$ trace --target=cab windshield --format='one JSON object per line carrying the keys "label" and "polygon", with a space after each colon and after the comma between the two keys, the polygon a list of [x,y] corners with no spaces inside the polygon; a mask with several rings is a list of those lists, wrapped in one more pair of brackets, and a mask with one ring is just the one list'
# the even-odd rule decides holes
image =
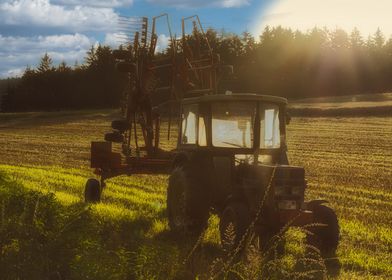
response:
{"label": "cab windshield", "polygon": [[212,117],[212,146],[217,147],[244,148],[252,148],[254,141],[254,133],[257,109],[259,108],[260,121],[260,149],[274,149],[280,147],[280,135],[279,112],[279,108],[276,104],[261,103],[258,108],[257,102],[222,102],[220,103],[214,103],[211,105]]}
{"label": "cab windshield", "polygon": [[257,108],[256,102],[223,102],[221,103],[213,103],[211,108],[212,114],[212,145],[215,147],[248,148],[253,148],[253,131]]}

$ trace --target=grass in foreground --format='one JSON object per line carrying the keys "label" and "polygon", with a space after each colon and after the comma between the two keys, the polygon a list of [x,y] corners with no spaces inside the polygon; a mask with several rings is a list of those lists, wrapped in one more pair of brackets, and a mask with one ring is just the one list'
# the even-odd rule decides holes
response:
{"label": "grass in foreground", "polygon": [[[390,144],[392,137],[392,118],[295,118],[288,128],[289,153],[292,164],[305,166],[309,183],[308,198],[326,198],[336,210],[340,221],[342,237],[338,253],[344,268],[339,279],[387,279],[392,277],[392,219],[391,215],[392,155]],[[192,245],[185,240],[179,241],[168,234],[165,212],[165,204],[167,176],[131,176],[110,180],[103,196],[103,202],[92,206],[88,213],[89,218],[77,232],[81,237],[81,243],[74,243],[74,255],[68,269],[74,279],[121,279],[125,275],[140,279],[170,279],[181,274],[181,265]],[[26,122],[21,118],[17,123],[7,126],[7,121],[3,122],[0,131],[0,169],[6,177],[27,189],[46,193],[54,193],[56,197],[56,208],[67,217],[72,217],[72,209],[83,210],[82,197],[84,183],[91,174],[88,168],[88,141],[100,139],[107,128],[112,113],[85,112],[81,115],[49,116],[45,121],[33,120]],[[194,261],[197,265],[186,269],[197,274],[203,274],[205,269],[219,254],[217,225],[217,218],[212,218],[210,228]]]}

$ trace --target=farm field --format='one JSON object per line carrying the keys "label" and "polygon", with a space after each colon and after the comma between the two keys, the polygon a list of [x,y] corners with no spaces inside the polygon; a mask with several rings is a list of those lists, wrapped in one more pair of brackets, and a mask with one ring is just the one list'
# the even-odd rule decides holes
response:
{"label": "farm field", "polygon": [[329,97],[310,98],[298,99],[291,103],[290,106],[292,108],[318,108],[322,109],[341,108],[356,108],[361,107],[363,108],[387,106],[392,106],[392,93],[373,93],[375,94],[349,95]]}
{"label": "farm field", "polygon": [[350,95],[327,97],[309,98],[290,100],[289,107],[293,115],[298,116],[339,116],[392,116],[392,93],[373,93],[375,94]]}
{"label": "farm field", "polygon": [[[307,199],[326,198],[337,212],[341,228],[341,241],[338,252],[343,267],[338,279],[392,279],[392,117],[330,117],[326,118],[294,117],[288,128],[288,139],[289,157],[291,164],[305,166],[309,185]],[[165,215],[167,176],[159,175],[149,176],[140,175],[111,179],[103,193],[102,203],[90,207],[86,224],[93,228],[80,227],[83,237],[70,260],[71,268],[61,268],[72,279],[193,279],[183,275],[183,263],[192,247],[192,243],[170,236]],[[89,145],[91,140],[101,140],[117,112],[113,110],[72,112],[0,114],[0,175],[7,184],[14,183],[26,189],[47,193],[54,193],[60,207],[73,207],[83,212],[86,207],[82,202],[84,183],[93,174],[89,168]],[[194,256],[193,265],[185,270],[203,276],[206,272],[202,268],[208,267],[219,253],[217,220],[214,216],[210,220],[211,226],[203,240],[200,252]],[[175,143],[175,134],[172,140],[166,147]]]}

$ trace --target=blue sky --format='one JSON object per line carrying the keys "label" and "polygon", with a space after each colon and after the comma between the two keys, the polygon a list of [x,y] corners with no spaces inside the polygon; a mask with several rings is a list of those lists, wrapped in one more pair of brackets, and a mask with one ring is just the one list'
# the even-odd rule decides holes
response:
{"label": "blue sky", "polygon": [[[93,45],[98,43],[107,44],[115,46],[120,40],[114,36],[118,28],[118,16],[137,17],[145,16],[152,17],[164,13],[169,13],[174,33],[180,34],[181,18],[198,13],[204,26],[213,28],[219,31],[223,29],[227,32],[240,33],[253,30],[254,25],[272,0],[180,0],[62,0],[0,0],[0,78],[20,75],[27,66],[36,66],[40,58],[46,51],[53,58],[55,65],[64,60],[70,65],[74,65],[76,61],[83,63],[86,51]],[[163,47],[168,34],[162,34],[160,42]],[[167,33],[162,27],[159,33]]]}
{"label": "blue sky", "polygon": [[[257,38],[266,25],[274,26],[278,25],[306,31],[316,26],[321,27],[325,26],[331,29],[340,27],[350,32],[354,26],[359,28],[366,40],[368,35],[374,33],[379,26],[388,39],[392,31],[392,22],[389,17],[392,10],[392,0],[230,0],[0,0],[0,78],[20,75],[27,66],[36,66],[40,59],[46,51],[53,59],[55,64],[64,61],[71,65],[83,63],[86,52],[91,46],[100,43],[114,46],[120,42],[115,35],[118,31],[118,16],[137,17],[146,16],[150,17],[169,12],[174,33],[180,35],[180,21],[182,17],[198,14],[205,28],[210,27],[218,31],[222,30],[239,34],[245,31],[249,31]],[[161,48],[167,43],[167,33],[163,29],[159,29],[160,36],[158,42]]]}

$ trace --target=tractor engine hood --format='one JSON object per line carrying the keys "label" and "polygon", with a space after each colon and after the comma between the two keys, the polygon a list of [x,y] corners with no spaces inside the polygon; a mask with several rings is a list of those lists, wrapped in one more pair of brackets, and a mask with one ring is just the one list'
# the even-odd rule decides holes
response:
{"label": "tractor engine hood", "polygon": [[256,165],[242,164],[237,167],[237,186],[243,188],[243,194],[249,202],[251,210],[256,210],[261,204],[271,210],[286,209],[299,209],[302,207],[304,200],[304,194],[306,186],[304,167],[300,167],[285,165],[278,165],[274,166],[270,165]]}

